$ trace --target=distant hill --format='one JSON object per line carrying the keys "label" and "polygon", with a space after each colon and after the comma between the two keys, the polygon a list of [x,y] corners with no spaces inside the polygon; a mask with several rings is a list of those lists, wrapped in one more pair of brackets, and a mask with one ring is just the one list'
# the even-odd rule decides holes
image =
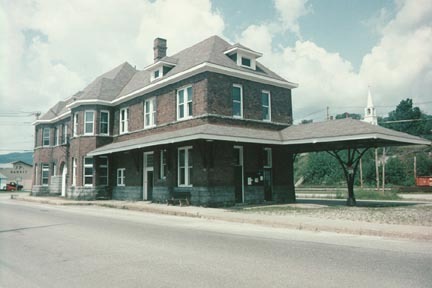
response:
{"label": "distant hill", "polygon": [[14,153],[4,154],[0,155],[0,163],[8,163],[16,161],[22,161],[27,163],[33,165],[33,152],[25,152],[23,153]]}

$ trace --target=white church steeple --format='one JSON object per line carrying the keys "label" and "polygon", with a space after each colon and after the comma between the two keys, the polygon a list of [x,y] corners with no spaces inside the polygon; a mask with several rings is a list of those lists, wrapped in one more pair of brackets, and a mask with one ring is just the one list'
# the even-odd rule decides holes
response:
{"label": "white church steeple", "polygon": [[375,107],[374,107],[370,90],[370,85],[368,88],[368,94],[367,105],[365,109],[364,120],[364,121],[369,123],[373,125],[378,125],[378,124]]}

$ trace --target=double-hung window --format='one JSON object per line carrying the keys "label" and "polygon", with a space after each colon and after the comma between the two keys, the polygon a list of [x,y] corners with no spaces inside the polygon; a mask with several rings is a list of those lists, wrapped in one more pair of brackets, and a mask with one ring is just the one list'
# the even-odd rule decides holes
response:
{"label": "double-hung window", "polygon": [[191,118],[193,114],[192,108],[193,104],[192,86],[190,86],[178,90],[177,93],[177,120],[181,120]]}
{"label": "double-hung window", "polygon": [[124,108],[120,110],[120,134],[123,134],[128,132],[128,108]]}
{"label": "double-hung window", "polygon": [[62,138],[62,144],[67,144],[67,124],[65,124],[63,125]]}
{"label": "double-hung window", "polygon": [[85,117],[84,122],[85,120],[84,133],[86,135],[93,135],[94,133],[94,111],[85,111]]}
{"label": "double-hung window", "polygon": [[106,156],[100,156],[99,159],[99,185],[108,185],[108,157]]}
{"label": "double-hung window", "polygon": [[160,179],[165,179],[167,174],[167,151],[165,150],[160,150]]}
{"label": "double-hung window", "polygon": [[232,105],[233,117],[242,118],[243,118],[243,95],[242,86],[237,84],[234,84],[232,88]]}
{"label": "double-hung window", "polygon": [[84,171],[83,184],[85,186],[92,186],[93,184],[93,158],[91,157],[84,157],[84,161],[83,170]]}
{"label": "double-hung window", "polygon": [[154,127],[156,124],[156,98],[154,97],[146,100],[145,99],[144,106],[144,128]]}
{"label": "double-hung window", "polygon": [[41,181],[43,186],[47,186],[49,181],[49,174],[50,170],[49,168],[49,164],[42,164],[42,181]]}
{"label": "double-hung window", "polygon": [[118,169],[117,170],[117,186],[125,186],[125,168],[120,168]]}
{"label": "double-hung window", "polygon": [[183,147],[178,149],[178,186],[181,187],[188,187],[192,186],[192,181],[191,183],[192,175],[192,169],[193,165],[192,160],[192,148],[193,147],[189,146],[187,147]]}
{"label": "double-hung window", "polygon": [[262,114],[262,120],[267,121],[271,121],[271,99],[270,92],[266,91],[262,91],[261,96]]}
{"label": "double-hung window", "polygon": [[57,127],[54,127],[54,146],[57,146],[59,144],[58,141],[58,136],[59,132]]}
{"label": "double-hung window", "polygon": [[78,113],[76,113],[74,114],[73,125],[73,135],[75,138],[78,134]]}
{"label": "double-hung window", "polygon": [[50,128],[45,127],[44,129],[43,127],[43,146],[49,146],[50,144]]}
{"label": "double-hung window", "polygon": [[102,135],[109,135],[109,111],[101,111],[100,114],[100,129],[99,134]]}

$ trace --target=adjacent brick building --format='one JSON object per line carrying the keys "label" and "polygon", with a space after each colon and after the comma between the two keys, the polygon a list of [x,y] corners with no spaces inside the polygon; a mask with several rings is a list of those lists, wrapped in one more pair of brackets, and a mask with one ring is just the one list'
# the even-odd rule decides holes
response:
{"label": "adjacent brick building", "polygon": [[219,206],[245,202],[252,203],[267,201],[285,202],[294,200],[293,173],[293,157],[288,147],[281,142],[281,132],[292,124],[291,90],[298,85],[282,78],[257,61],[261,54],[239,44],[231,45],[216,35],[171,56],[166,55],[166,40],[158,38],[154,41],[154,63],[141,71],[125,63],[98,77],[82,91],[57,104],[35,122],[34,176],[32,193],[36,195],[57,194],[70,198],[85,199],[105,198],[164,202],[178,192],[188,192],[194,205]]}

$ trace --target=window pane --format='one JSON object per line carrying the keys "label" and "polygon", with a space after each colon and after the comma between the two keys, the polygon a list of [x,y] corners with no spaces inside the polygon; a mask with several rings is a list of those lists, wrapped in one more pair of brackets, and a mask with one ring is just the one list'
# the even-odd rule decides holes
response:
{"label": "window pane", "polygon": [[237,101],[241,101],[241,91],[240,87],[235,87],[235,85],[232,89],[232,94],[233,100]]}
{"label": "window pane", "polygon": [[269,106],[269,95],[266,93],[262,93],[261,97],[262,99],[262,105],[265,106]]}
{"label": "window pane", "polygon": [[192,177],[192,167],[189,167],[188,172],[188,178],[186,183],[189,185],[193,184],[192,183],[191,181]]}
{"label": "window pane", "polygon": [[241,116],[241,103],[239,102],[233,102],[233,115],[236,116]]}
{"label": "window pane", "polygon": [[93,158],[89,157],[86,157],[85,160],[85,165],[92,165],[93,163]]}
{"label": "window pane", "polygon": [[269,108],[267,107],[263,107],[263,112],[262,110],[263,115],[262,116],[263,120],[269,120]]}
{"label": "window pane", "polygon": [[86,127],[85,125],[86,129],[86,133],[92,133],[93,131],[93,123],[86,123]]}
{"label": "window pane", "polygon": [[92,183],[93,178],[91,177],[86,176],[84,182],[85,185],[93,184]]}
{"label": "window pane", "polygon": [[185,91],[181,90],[178,92],[179,94],[178,100],[179,98],[179,104],[182,104],[184,101],[184,92]]}
{"label": "window pane", "polygon": [[192,116],[192,102],[188,102],[188,107],[187,105],[188,109],[188,115],[186,116]]}
{"label": "window pane", "polygon": [[91,111],[86,111],[85,114],[86,120],[84,121],[88,122],[93,121],[93,112]]}
{"label": "window pane", "polygon": [[242,65],[247,66],[249,66],[250,68],[251,64],[251,60],[248,58],[242,57]]}
{"label": "window pane", "polygon": [[185,168],[181,168],[180,171],[180,173],[179,178],[180,176],[179,183],[180,185],[184,185],[186,184],[185,181]]}
{"label": "window pane", "polygon": [[150,104],[150,101],[147,100],[145,103],[145,113],[149,113],[150,111],[150,106],[149,108]]}
{"label": "window pane", "polygon": [[146,161],[147,167],[153,167],[153,163],[154,159],[153,154],[147,154],[146,157],[148,158],[146,158],[147,160]]}
{"label": "window pane", "polygon": [[185,150],[179,150],[179,165],[180,167],[184,167],[185,165]]}
{"label": "window pane", "polygon": [[187,90],[188,101],[192,101],[192,87],[188,87]]}
{"label": "window pane", "polygon": [[184,118],[184,105],[182,104],[183,105],[179,105],[179,118]]}

